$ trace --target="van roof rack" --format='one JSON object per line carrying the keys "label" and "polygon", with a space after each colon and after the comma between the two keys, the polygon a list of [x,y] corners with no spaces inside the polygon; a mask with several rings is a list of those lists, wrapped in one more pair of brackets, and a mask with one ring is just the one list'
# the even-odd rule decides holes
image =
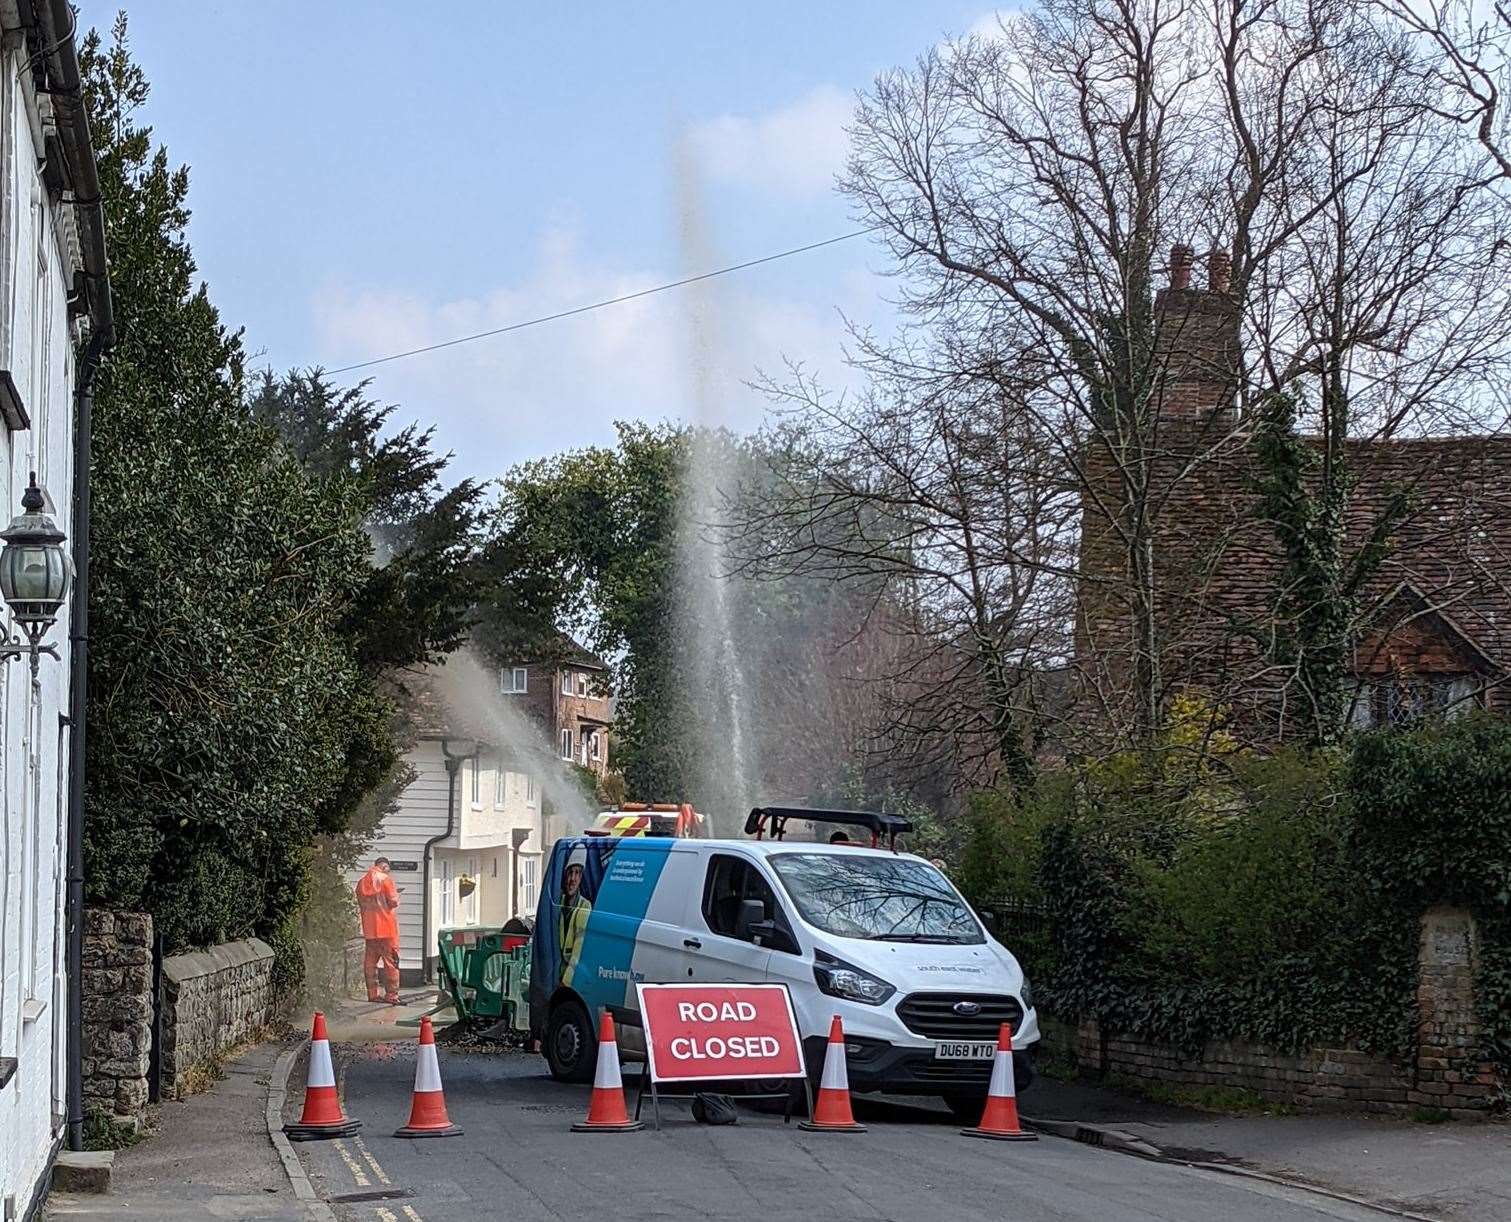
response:
{"label": "van roof rack", "polygon": [[911,822],[903,817],[878,812],[769,806],[752,808],[744,828],[746,834],[762,840],[769,830],[771,840],[784,840],[786,822],[793,818],[866,828],[871,834],[871,847],[878,847],[881,837],[886,836],[889,845],[895,852],[897,835],[914,831]]}

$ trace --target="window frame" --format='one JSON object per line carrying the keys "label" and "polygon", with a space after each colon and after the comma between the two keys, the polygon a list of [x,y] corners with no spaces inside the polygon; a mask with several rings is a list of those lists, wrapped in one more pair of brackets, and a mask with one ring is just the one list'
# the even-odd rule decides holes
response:
{"label": "window frame", "polygon": [[[1380,674],[1355,675],[1348,726],[1353,732],[1414,725],[1437,716],[1451,720],[1483,707],[1486,684],[1483,675],[1464,670],[1415,672],[1400,675]],[[1455,695],[1454,688],[1461,688],[1460,694]]]}
{"label": "window frame", "polygon": [[522,853],[518,854],[520,862],[520,912],[533,915],[539,903],[539,885],[541,853]]}
{"label": "window frame", "polygon": [[560,732],[560,739],[561,759],[570,762],[575,762],[573,747],[573,731],[569,728],[563,728]]}
{"label": "window frame", "polygon": [[507,802],[507,787],[509,772],[504,766],[503,760],[501,756],[496,759],[494,774],[493,801],[493,810],[504,810]]}
{"label": "window frame", "polygon": [[499,688],[501,694],[509,695],[528,694],[528,667],[502,667],[500,671]]}
{"label": "window frame", "polygon": [[570,696],[574,695],[573,671],[569,668],[563,668],[562,673],[561,687],[560,690],[562,695]]}
{"label": "window frame", "polygon": [[[788,946],[771,946],[761,945],[759,949],[768,950],[797,955],[801,954],[800,944],[795,934],[793,923],[786,914],[783,902],[783,892],[775,881],[764,874],[757,863],[737,853],[714,853],[709,855],[702,887],[699,912],[706,929],[711,935],[756,946],[753,940],[742,938],[716,927],[710,913],[712,904],[716,873],[724,863],[733,863],[760,881],[771,896],[771,919],[788,940]],[[742,888],[741,898],[756,898],[749,895],[748,886]]]}
{"label": "window frame", "polygon": [[602,756],[600,739],[602,731],[595,729],[589,735],[589,756],[591,761],[600,763]]}

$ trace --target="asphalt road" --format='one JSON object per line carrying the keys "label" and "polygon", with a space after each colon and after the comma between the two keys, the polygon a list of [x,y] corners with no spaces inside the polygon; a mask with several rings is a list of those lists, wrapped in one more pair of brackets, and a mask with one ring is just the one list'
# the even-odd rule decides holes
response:
{"label": "asphalt road", "polygon": [[407,1118],[414,1068],[413,1043],[339,1049],[348,1113],[365,1123],[358,1138],[296,1145],[315,1185],[343,1220],[418,1222],[504,1218],[515,1220],[761,1219],[869,1219],[1016,1222],[1141,1222],[1315,1222],[1319,1219],[1380,1219],[1373,1211],[1305,1193],[1117,1154],[1049,1136],[1032,1143],[994,1143],[962,1137],[945,1112],[884,1102],[859,1105],[857,1114],[870,1131],[855,1135],[805,1133],[774,1115],[742,1109],[738,1126],[714,1128],[696,1125],[682,1105],[664,1106],[665,1128],[628,1134],[573,1134],[568,1127],[585,1114],[588,1090],[552,1083],[537,1055],[441,1052],[441,1067],[450,1117],[465,1130],[460,1137],[412,1141],[389,1136]]}

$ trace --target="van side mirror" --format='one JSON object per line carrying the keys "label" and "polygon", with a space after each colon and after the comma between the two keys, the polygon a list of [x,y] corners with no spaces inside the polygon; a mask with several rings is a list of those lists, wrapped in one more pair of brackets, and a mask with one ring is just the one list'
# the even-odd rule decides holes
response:
{"label": "van side mirror", "polygon": [[789,933],[774,920],[763,920],[752,925],[750,931],[755,943],[767,948],[788,953],[795,954],[799,952],[799,948]]}

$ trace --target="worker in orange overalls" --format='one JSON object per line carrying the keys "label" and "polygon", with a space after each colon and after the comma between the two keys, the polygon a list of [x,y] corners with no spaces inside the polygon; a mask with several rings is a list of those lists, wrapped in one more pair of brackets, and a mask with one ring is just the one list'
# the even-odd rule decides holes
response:
{"label": "worker in orange overalls", "polygon": [[379,1001],[378,972],[382,963],[386,995],[382,998],[390,1004],[398,1004],[399,970],[398,954],[399,932],[396,911],[399,905],[398,891],[389,873],[390,861],[381,855],[358,882],[355,889],[365,947],[363,964],[369,1001]]}

